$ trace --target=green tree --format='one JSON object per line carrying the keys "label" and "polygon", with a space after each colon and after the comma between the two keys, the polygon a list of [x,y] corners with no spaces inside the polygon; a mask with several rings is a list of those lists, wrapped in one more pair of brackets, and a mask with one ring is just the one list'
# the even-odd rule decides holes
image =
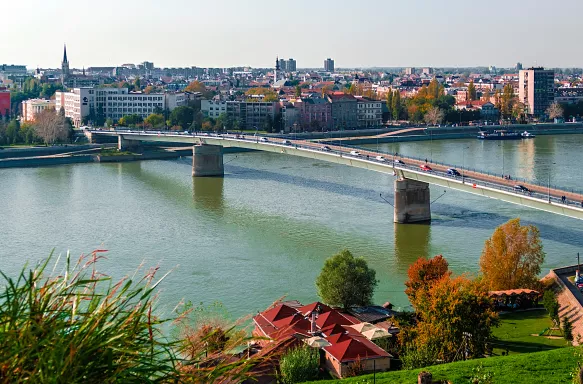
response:
{"label": "green tree", "polygon": [[573,342],[573,328],[571,320],[566,316],[563,319],[562,329],[563,333],[563,337],[569,342]]}
{"label": "green tree", "polygon": [[392,106],[391,108],[394,120],[399,120],[401,111],[401,99],[399,90],[395,90],[395,91],[392,98]]}
{"label": "green tree", "polygon": [[372,301],[374,290],[378,283],[375,270],[369,267],[365,259],[360,257],[356,258],[347,250],[343,251],[327,259],[323,268],[316,280],[316,285],[318,290],[318,294],[326,304],[337,306],[341,306],[346,309],[356,306],[360,306],[369,305]]}
{"label": "green tree", "polygon": [[20,123],[18,120],[14,119],[9,122],[6,128],[6,140],[8,144],[15,144],[17,143],[19,139]]}
{"label": "green tree", "polygon": [[193,108],[188,106],[181,106],[173,109],[169,117],[171,127],[176,125],[181,126],[185,131],[191,126],[194,119],[195,113]]}
{"label": "green tree", "polygon": [[304,345],[288,351],[280,360],[280,366],[281,382],[284,384],[292,384],[310,381],[316,379],[318,375],[319,363],[319,349],[309,347]]}
{"label": "green tree", "polygon": [[296,85],[295,90],[295,96],[299,98],[300,96],[301,98],[301,87],[298,83],[298,85]]}
{"label": "green tree", "polygon": [[148,116],[143,122],[154,128],[156,129],[164,127],[165,121],[164,116],[161,114],[155,114],[153,113]]}
{"label": "green tree", "polygon": [[140,124],[144,121],[140,115],[133,114],[131,115],[127,115],[122,117],[119,121],[119,125],[124,126],[135,126]]}
{"label": "green tree", "polygon": [[470,81],[467,92],[467,95],[468,101],[472,101],[477,100],[477,92],[473,81],[474,80]]}
{"label": "green tree", "polygon": [[386,101],[386,105],[389,113],[390,118],[392,118],[392,106],[393,92],[391,89],[388,93],[387,91]]}
{"label": "green tree", "polygon": [[559,321],[559,310],[560,306],[553,291],[549,289],[544,292],[543,299],[543,306],[547,311],[550,318],[557,325]]}

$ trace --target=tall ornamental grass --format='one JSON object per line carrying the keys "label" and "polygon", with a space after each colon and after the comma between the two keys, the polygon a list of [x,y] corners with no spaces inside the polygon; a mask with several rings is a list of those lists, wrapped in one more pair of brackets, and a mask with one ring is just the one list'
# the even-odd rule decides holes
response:
{"label": "tall ornamental grass", "polygon": [[[15,280],[0,271],[0,383],[135,383],[174,382],[179,381],[179,362],[172,342],[167,340],[160,332],[160,325],[166,321],[159,319],[152,314],[155,301],[154,290],[163,278],[155,281],[156,270],[152,270],[143,277],[135,281],[128,277],[114,283],[109,277],[96,273],[95,264],[103,252],[99,250],[80,258],[73,265],[68,254],[64,263],[56,259],[52,273],[47,273],[52,256],[33,268],[24,267]],[[59,274],[54,273],[58,268],[63,268]]]}

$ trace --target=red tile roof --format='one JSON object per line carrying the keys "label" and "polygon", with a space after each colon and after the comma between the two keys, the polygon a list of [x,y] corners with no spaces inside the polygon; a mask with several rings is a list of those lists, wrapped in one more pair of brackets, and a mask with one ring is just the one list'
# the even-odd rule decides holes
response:
{"label": "red tile roof", "polygon": [[363,360],[372,358],[391,357],[388,353],[379,348],[373,343],[366,339],[360,340],[345,335],[337,342],[332,343],[332,346],[323,348],[327,352],[340,362],[345,362],[359,359]]}
{"label": "red tile roof", "polygon": [[319,302],[315,302],[301,307],[297,310],[305,316],[307,316],[317,308],[319,307],[320,314],[327,313],[325,312],[330,312],[332,309],[328,306]]}
{"label": "red tile roof", "polygon": [[319,315],[316,321],[316,323],[321,329],[333,325],[337,324],[342,325],[350,325],[357,324],[359,321],[349,315],[343,314],[337,311],[332,311]]}

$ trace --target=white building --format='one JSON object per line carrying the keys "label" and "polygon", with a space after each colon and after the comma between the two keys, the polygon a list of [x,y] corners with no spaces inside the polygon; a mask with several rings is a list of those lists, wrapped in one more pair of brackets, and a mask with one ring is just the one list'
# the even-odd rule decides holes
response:
{"label": "white building", "polygon": [[30,99],[22,102],[22,115],[23,121],[30,122],[34,121],[36,115],[44,110],[49,109],[55,109],[56,104],[54,100],[38,99]]}
{"label": "white building", "polygon": [[222,114],[227,112],[227,102],[219,100],[201,100],[201,112],[205,117],[218,118]]}
{"label": "white building", "polygon": [[70,117],[76,127],[80,126],[84,118],[92,114],[95,115],[102,114],[105,119],[110,118],[115,121],[127,115],[138,115],[145,119],[151,114],[162,111],[166,108],[171,110],[179,106],[185,105],[187,101],[184,93],[149,94],[129,92],[128,88],[75,88],[69,92],[56,92],[56,108],[58,111],[62,105],[65,109],[65,116]]}
{"label": "white building", "polygon": [[357,111],[358,125],[361,127],[380,127],[382,124],[382,101],[370,99],[365,97],[357,97]]}

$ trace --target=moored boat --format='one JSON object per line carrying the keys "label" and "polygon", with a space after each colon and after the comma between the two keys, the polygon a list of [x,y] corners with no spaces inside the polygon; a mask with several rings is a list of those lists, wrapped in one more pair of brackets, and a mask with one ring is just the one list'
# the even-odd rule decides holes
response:
{"label": "moored boat", "polygon": [[521,139],[522,137],[521,133],[513,131],[503,130],[497,130],[493,132],[480,131],[477,138],[483,140],[512,140]]}

